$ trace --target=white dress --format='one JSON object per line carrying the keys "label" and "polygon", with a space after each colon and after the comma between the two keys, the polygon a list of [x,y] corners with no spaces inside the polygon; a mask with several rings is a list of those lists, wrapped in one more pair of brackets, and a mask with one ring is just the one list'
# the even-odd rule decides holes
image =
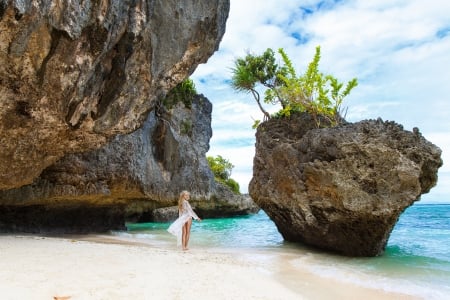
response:
{"label": "white dress", "polygon": [[185,223],[191,218],[193,218],[197,220],[199,220],[199,218],[193,210],[188,201],[183,199],[182,208],[179,212],[179,217],[171,224],[167,230],[170,233],[176,236],[177,238],[177,245],[180,246],[182,241],[182,228]]}

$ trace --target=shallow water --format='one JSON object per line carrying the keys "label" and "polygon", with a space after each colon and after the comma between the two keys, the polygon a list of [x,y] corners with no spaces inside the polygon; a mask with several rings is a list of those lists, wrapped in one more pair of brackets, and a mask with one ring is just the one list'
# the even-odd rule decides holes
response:
{"label": "shallow water", "polygon": [[[302,245],[284,242],[275,225],[262,210],[254,215],[220,219],[206,219],[201,222],[194,222],[192,228],[190,247],[197,247],[232,251],[250,249],[269,252],[271,256],[276,255],[280,256],[287,255],[290,266],[294,268],[306,268],[310,271],[321,276],[336,278],[347,281],[392,292],[399,292],[417,296],[426,299],[450,299],[450,205],[442,204],[416,204],[407,209],[401,216],[391,235],[385,252],[382,256],[371,258],[350,258],[324,253],[316,250],[312,250]],[[166,231],[170,223],[141,223],[139,224],[127,224],[128,231],[124,232],[115,232],[111,234],[129,239],[148,242],[157,247],[174,247],[176,239]],[[268,259],[263,254],[258,258]]]}

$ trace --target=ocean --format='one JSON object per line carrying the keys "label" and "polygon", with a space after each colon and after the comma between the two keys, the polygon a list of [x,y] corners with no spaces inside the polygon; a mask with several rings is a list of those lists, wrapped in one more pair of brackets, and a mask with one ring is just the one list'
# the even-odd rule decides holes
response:
{"label": "ocean", "polygon": [[[286,257],[290,268],[305,268],[317,275],[351,282],[362,286],[380,289],[390,292],[398,292],[426,299],[450,299],[450,204],[414,204],[403,213],[391,234],[384,254],[378,257],[368,258],[350,258],[323,252],[298,244],[285,242],[273,223],[263,211],[253,215],[219,219],[206,219],[201,222],[193,222],[189,248],[202,248],[214,251],[236,251],[244,253],[260,253],[252,259],[267,260],[267,263],[272,263],[282,256]],[[137,224],[127,224],[127,232],[111,232],[116,236],[150,244],[155,247],[174,248],[177,240],[166,231],[170,223],[139,223]]]}

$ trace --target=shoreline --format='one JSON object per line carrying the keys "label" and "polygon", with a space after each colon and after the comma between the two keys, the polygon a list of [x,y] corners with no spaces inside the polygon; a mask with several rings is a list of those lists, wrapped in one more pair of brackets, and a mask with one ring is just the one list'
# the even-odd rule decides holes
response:
{"label": "shoreline", "polygon": [[167,248],[155,247],[150,244],[111,236],[96,235],[51,237],[31,235],[0,235],[0,293],[3,299],[51,299],[55,296],[69,296],[73,299],[241,299],[410,299],[421,299],[414,296],[365,287],[333,278],[322,277],[303,267],[293,266],[293,262],[300,255],[282,254],[264,250],[208,249],[191,246],[191,250],[184,252],[174,246]]}

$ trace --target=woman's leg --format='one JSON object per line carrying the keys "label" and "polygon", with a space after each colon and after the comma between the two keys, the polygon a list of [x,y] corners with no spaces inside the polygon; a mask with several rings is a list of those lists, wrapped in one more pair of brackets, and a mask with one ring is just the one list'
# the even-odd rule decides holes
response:
{"label": "woman's leg", "polygon": [[182,249],[185,250],[187,249],[187,222],[183,224],[182,229]]}
{"label": "woman's leg", "polygon": [[185,244],[186,250],[189,242],[191,228],[192,222],[192,218],[188,218],[190,219],[186,222],[185,226],[186,224],[186,246]]}

